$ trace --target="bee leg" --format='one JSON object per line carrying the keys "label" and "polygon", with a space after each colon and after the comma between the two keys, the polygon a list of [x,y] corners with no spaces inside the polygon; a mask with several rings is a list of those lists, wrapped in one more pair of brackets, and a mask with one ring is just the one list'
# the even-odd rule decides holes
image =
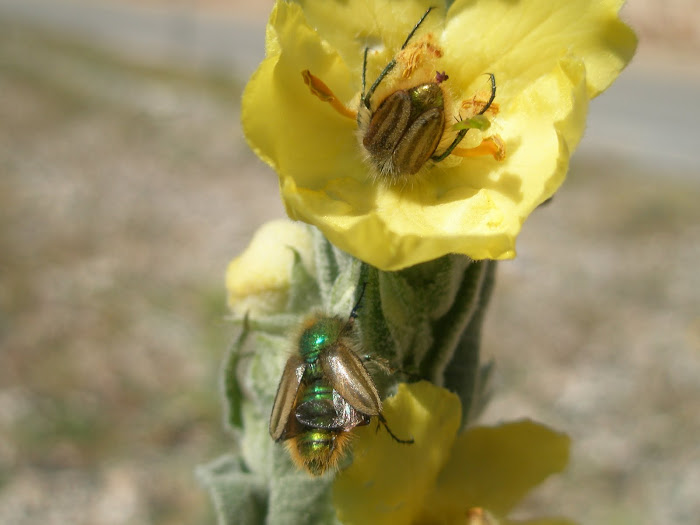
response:
{"label": "bee leg", "polygon": [[359,297],[349,316],[350,319],[354,319],[357,318],[359,310],[361,306],[361,302],[367,285],[367,281],[363,282]]}
{"label": "bee leg", "polygon": [[412,438],[405,440],[398,438],[391,430],[382,414],[378,414],[378,421],[383,424],[387,431],[393,439],[395,441],[402,444],[414,444],[414,439]]}
{"label": "bee leg", "polygon": [[391,366],[389,360],[378,356],[368,355],[362,355],[361,360],[365,363],[371,363],[375,365],[380,369],[387,375],[392,375],[401,370]]}

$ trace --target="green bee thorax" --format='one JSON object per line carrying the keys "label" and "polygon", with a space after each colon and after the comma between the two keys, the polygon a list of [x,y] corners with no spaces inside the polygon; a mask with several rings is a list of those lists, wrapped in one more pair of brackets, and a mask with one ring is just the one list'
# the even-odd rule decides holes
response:
{"label": "green bee thorax", "polygon": [[324,384],[323,385],[327,384],[327,381],[322,381],[324,374],[320,361],[317,359],[307,364],[307,365],[303,379],[305,383],[309,384],[314,383],[318,385]]}
{"label": "green bee thorax", "polygon": [[337,317],[322,317],[316,321],[303,331],[299,341],[299,354],[305,362],[311,365],[317,361],[321,352],[336,343],[342,332],[347,322]]}

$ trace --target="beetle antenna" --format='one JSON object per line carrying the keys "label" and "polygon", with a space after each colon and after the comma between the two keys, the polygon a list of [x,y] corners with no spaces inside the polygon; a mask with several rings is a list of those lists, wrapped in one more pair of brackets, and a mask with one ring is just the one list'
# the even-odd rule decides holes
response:
{"label": "beetle antenna", "polygon": [[382,414],[379,414],[378,417],[380,423],[383,424],[387,431],[390,435],[394,441],[403,444],[414,444],[414,439],[412,438],[405,440],[398,438],[391,430]]}

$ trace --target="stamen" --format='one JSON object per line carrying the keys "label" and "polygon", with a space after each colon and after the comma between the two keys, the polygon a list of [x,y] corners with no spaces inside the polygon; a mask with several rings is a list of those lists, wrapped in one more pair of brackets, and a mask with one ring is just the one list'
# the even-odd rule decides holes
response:
{"label": "stamen", "polygon": [[357,117],[357,112],[350,109],[337,99],[337,98],[327,85],[318,78],[311,74],[309,70],[302,71],[302,75],[304,82],[309,88],[311,92],[321,100],[328,103],[340,114],[345,117],[355,120]]}
{"label": "stamen", "polygon": [[402,78],[406,79],[410,78],[417,69],[427,60],[433,60],[443,56],[443,52],[439,46],[433,42],[433,35],[429,33],[420,40],[410,45],[395,58],[403,67]]}
{"label": "stamen", "polygon": [[[472,99],[464,100],[461,105],[461,109],[466,110],[468,115],[474,115],[478,114],[484,107],[487,103],[487,100],[479,99],[475,97]],[[498,102],[493,102],[489,107],[483,114],[488,117],[492,117],[498,114],[499,110]]]}
{"label": "stamen", "polygon": [[456,147],[452,152],[453,155],[464,157],[474,157],[492,155],[496,161],[502,161],[506,158],[505,143],[499,135],[494,135],[485,139],[477,146],[473,148],[464,148]]}
{"label": "stamen", "polygon": [[449,77],[446,73],[445,71],[441,72],[440,71],[436,71],[435,82],[439,84],[449,79]]}

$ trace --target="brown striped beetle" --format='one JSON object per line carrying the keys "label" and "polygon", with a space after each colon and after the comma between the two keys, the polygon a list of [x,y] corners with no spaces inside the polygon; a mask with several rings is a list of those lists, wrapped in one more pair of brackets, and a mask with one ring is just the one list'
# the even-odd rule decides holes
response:
{"label": "brown striped beetle", "polygon": [[[492,108],[496,94],[495,76],[488,72],[490,92],[486,100],[463,101],[463,107],[472,107],[472,116],[463,122],[460,116],[456,124],[446,129],[445,104],[447,96],[441,84],[450,77],[444,72],[436,71],[433,80],[403,89],[398,89],[387,95],[377,104],[373,104],[373,96],[387,76],[402,61],[404,77],[410,78],[413,68],[418,68],[423,60],[427,62],[442,55],[442,50],[431,40],[433,35],[427,35],[412,49],[406,49],[413,37],[433,8],[427,10],[409,33],[398,53],[385,67],[367,90],[366,79],[368,48],[364,51],[362,75],[362,87],[358,112],[342,104],[326,85],[307,70],[301,74],[314,95],[327,102],[342,115],[356,118],[361,146],[366,152],[366,158],[376,176],[391,183],[404,180],[417,173],[430,161],[437,163],[452,155],[465,157],[469,156],[492,155],[498,160],[505,158],[505,145],[498,135],[491,136],[474,148],[457,148],[470,128],[490,125],[483,115]],[[446,143],[443,151],[437,151],[444,138],[451,135],[453,140]],[[405,49],[406,56],[398,58]]]}

